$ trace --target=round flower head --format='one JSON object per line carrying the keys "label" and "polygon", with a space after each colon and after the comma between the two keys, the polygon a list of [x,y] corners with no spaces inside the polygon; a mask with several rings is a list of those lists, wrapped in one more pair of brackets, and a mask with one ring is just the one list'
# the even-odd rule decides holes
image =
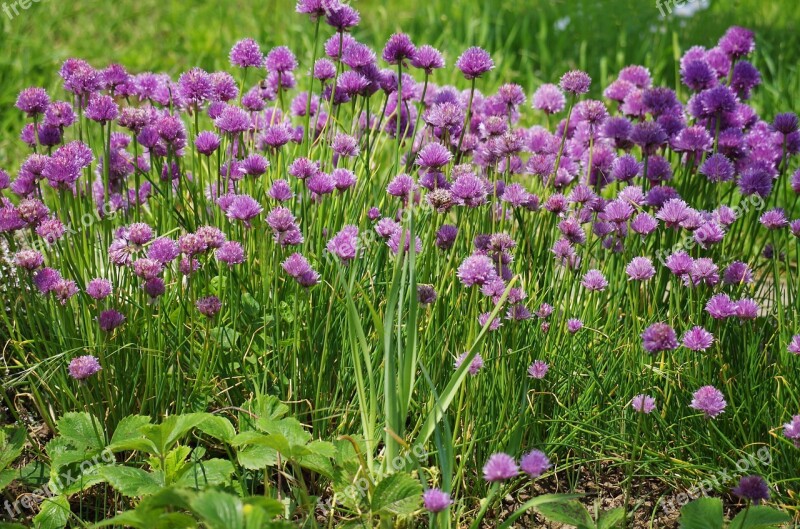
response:
{"label": "round flower head", "polygon": [[383,50],[382,56],[383,60],[390,64],[397,64],[405,61],[405,60],[413,57],[417,51],[415,46],[408,35],[404,33],[395,33],[388,40]]}
{"label": "round flower head", "polygon": [[736,305],[727,294],[717,294],[710,298],[705,307],[706,312],[708,312],[711,317],[715,319],[724,319],[736,314],[737,309]]}
{"label": "round flower head", "polygon": [[356,26],[360,21],[360,15],[358,11],[346,4],[335,4],[326,10],[326,23],[334,28],[339,32],[349,31],[351,28]]}
{"label": "round flower head", "polygon": [[641,394],[634,397],[631,402],[631,405],[634,410],[640,413],[648,414],[655,410],[655,399],[647,395]]}
{"label": "round flower head", "polygon": [[666,324],[658,322],[651,325],[642,333],[641,337],[643,342],[643,346],[646,351],[652,354],[676,349],[678,345],[676,334],[673,328]]}
{"label": "round flower head", "polygon": [[515,460],[509,455],[501,452],[491,455],[483,468],[483,478],[488,482],[497,482],[507,480],[515,477],[519,474],[519,469],[516,464]]}
{"label": "round flower head", "polygon": [[437,294],[433,286],[428,284],[418,284],[417,289],[418,302],[422,305],[428,305],[434,302],[437,298]]}
{"label": "round flower head", "polygon": [[76,380],[83,381],[99,372],[102,369],[98,360],[96,357],[89,355],[85,355],[73,359],[70,363],[68,369],[70,376]]}
{"label": "round flower head", "polygon": [[481,286],[497,279],[497,272],[493,262],[487,255],[475,254],[466,258],[459,267],[457,274],[463,285],[469,287],[476,285]]}
{"label": "round flower head", "polygon": [[562,90],[569,93],[577,95],[588,93],[591,82],[589,75],[582,71],[577,70],[573,70],[565,73],[560,80],[559,85]]}
{"label": "round flower head", "polygon": [[199,153],[208,156],[212,154],[219,148],[221,140],[217,134],[212,131],[204,131],[199,133],[195,139],[195,147]]}
{"label": "round flower head", "polygon": [[110,281],[100,278],[95,278],[88,282],[86,288],[86,293],[94,299],[99,300],[105,299],[107,297],[112,293],[112,285]]}
{"label": "round flower head", "polygon": [[436,488],[432,488],[425,491],[422,496],[424,508],[429,512],[436,513],[444,511],[453,503],[449,493],[444,492],[440,489]]}
{"label": "round flower head", "polygon": [[295,196],[288,182],[282,179],[278,179],[273,182],[268,193],[269,197],[279,202],[285,202],[290,200]]}
{"label": "round flower head", "polygon": [[106,332],[110,332],[119,327],[124,323],[126,319],[124,315],[115,310],[106,310],[101,313],[98,318],[98,321],[100,329]]}
{"label": "round flower head", "polygon": [[40,252],[33,250],[21,250],[14,255],[13,261],[16,266],[31,271],[36,269],[42,266],[44,262],[44,257]]}
{"label": "round flower head", "polygon": [[690,404],[691,408],[704,412],[706,418],[712,419],[724,412],[727,404],[721,391],[710,385],[699,388],[693,395],[693,398]]}
{"label": "round flower head", "polygon": [[787,347],[787,351],[796,355],[800,355],[800,335],[795,335]]}
{"label": "round flower head", "polygon": [[271,72],[285,73],[294,71],[298,66],[296,57],[292,51],[287,46],[279,46],[272,49],[268,54],[265,61],[266,69]]}
{"label": "round flower head", "polygon": [[716,153],[707,158],[699,168],[700,173],[713,182],[725,182],[734,179],[735,168],[732,162],[722,153]]}
{"label": "round flower head", "polygon": [[754,35],[753,32],[743,27],[733,26],[727,30],[725,34],[720,39],[718,44],[722,51],[728,55],[732,59],[736,59],[752,53],[755,49]]}
{"label": "round flower head", "polygon": [[600,270],[593,269],[588,271],[584,276],[581,284],[590,291],[602,291],[606,289],[608,285],[607,281]]}
{"label": "round flower head", "polygon": [[706,351],[713,343],[714,339],[713,335],[702,327],[698,326],[695,326],[684,334],[682,341],[685,348],[695,351]]}
{"label": "round flower head", "polygon": [[455,242],[458,233],[458,229],[456,226],[444,224],[437,231],[435,245],[442,250],[447,250],[451,249]]}
{"label": "round flower head", "polygon": [[650,259],[646,257],[636,257],[626,266],[626,272],[630,280],[635,280],[646,281],[652,278],[655,274],[655,269]]}
{"label": "round flower head", "polygon": [[786,217],[784,210],[780,208],[776,208],[765,212],[759,219],[761,224],[768,229],[773,230],[784,228],[789,225],[788,219]]}
{"label": "round flower head", "polygon": [[429,45],[422,45],[416,49],[411,61],[413,67],[424,70],[427,74],[431,74],[434,69],[439,69],[443,68],[445,64],[441,54],[437,49]]}
{"label": "round flower head", "polygon": [[583,328],[583,322],[578,319],[572,318],[567,321],[567,329],[570,334],[575,334]]}
{"label": "round flower head", "polygon": [[313,72],[314,78],[323,82],[323,83],[332,79],[336,76],[336,66],[328,59],[323,58],[317,60],[314,65]]}
{"label": "round flower head", "polygon": [[[476,376],[480,370],[484,365],[484,360],[480,354],[476,354],[467,369],[471,376]],[[463,363],[468,353],[465,352],[460,355],[457,358],[454,363],[455,369],[458,369]]]}
{"label": "round flower head", "polygon": [[790,112],[786,113],[780,113],[776,115],[773,121],[773,129],[785,136],[797,131],[800,124],[798,120],[798,116],[793,113]]}
{"label": "round flower head", "polygon": [[185,103],[192,105],[199,105],[208,100],[213,96],[213,87],[210,75],[201,68],[196,67],[181,75],[178,81],[178,93]]}
{"label": "round flower head", "polygon": [[754,474],[749,476],[743,476],[740,480],[737,486],[733,488],[731,492],[738,497],[753,503],[754,505],[758,505],[762,501],[766,501],[770,499],[770,493],[769,488],[765,480],[760,476]]}
{"label": "round flower head", "polygon": [[790,422],[783,424],[783,430],[784,436],[788,439],[794,441],[795,445],[800,449],[800,415],[795,415]]}
{"label": "round flower head", "polygon": [[238,220],[243,222],[246,227],[250,227],[250,221],[261,213],[263,209],[257,201],[248,195],[236,195],[231,201],[225,210],[227,217],[231,220]]}
{"label": "round flower head", "polygon": [[23,89],[19,94],[15,106],[30,117],[36,116],[45,112],[50,104],[50,99],[46,92],[43,88],[35,87]]}
{"label": "round flower head", "polygon": [[91,120],[104,124],[117,118],[119,114],[119,108],[111,96],[105,95],[95,95],[90,99],[85,112],[86,117]]}
{"label": "round flower head", "polygon": [[237,42],[233,47],[230,52],[229,58],[232,65],[240,68],[257,67],[261,67],[264,58],[259,46],[252,38],[247,38]]}
{"label": "round flower head", "polygon": [[215,255],[218,260],[230,266],[243,263],[245,259],[244,251],[240,243],[233,241],[224,242],[216,251]]}
{"label": "round flower head", "polygon": [[327,246],[327,250],[338,257],[343,261],[347,262],[355,258],[358,250],[358,236],[359,232],[357,227],[353,225],[345,225],[341,231],[328,241]]}
{"label": "round flower head", "polygon": [[536,478],[540,476],[552,467],[549,459],[544,452],[537,450],[532,450],[520,458],[520,469],[531,477]]}
{"label": "round flower head", "polygon": [[462,73],[466,79],[471,80],[481,76],[494,68],[494,63],[489,53],[478,47],[470,47],[460,55],[456,62],[456,66]]}
{"label": "round flower head", "polygon": [[210,296],[208,297],[201,298],[196,301],[196,306],[199,312],[204,315],[210,318],[214,317],[220,311],[222,306],[220,301],[218,297],[214,296]]}
{"label": "round flower head", "polygon": [[546,375],[549,370],[549,366],[546,362],[539,360],[535,360],[529,367],[527,371],[529,377],[536,379],[543,379]]}

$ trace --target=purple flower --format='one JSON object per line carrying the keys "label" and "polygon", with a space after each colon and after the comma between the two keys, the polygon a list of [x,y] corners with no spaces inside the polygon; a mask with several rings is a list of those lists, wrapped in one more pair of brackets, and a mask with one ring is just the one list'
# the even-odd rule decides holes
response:
{"label": "purple flower", "polygon": [[724,319],[736,314],[736,305],[727,294],[718,294],[710,298],[705,307],[705,310],[710,314],[712,318],[719,319]]}
{"label": "purple flower", "polygon": [[105,95],[94,95],[90,100],[86,108],[85,114],[87,118],[102,124],[115,120],[119,114],[119,108],[111,96]]}
{"label": "purple flower", "polygon": [[273,182],[268,194],[271,198],[279,202],[285,202],[291,200],[294,195],[288,182],[282,179],[278,179]]}
{"label": "purple flower", "polygon": [[723,182],[732,180],[735,173],[735,169],[733,164],[724,154],[716,153],[709,157],[699,168],[699,173],[702,174],[712,182]]}
{"label": "purple flower", "polygon": [[800,449],[800,415],[795,415],[790,422],[783,424],[783,432],[785,437],[790,440],[793,440],[796,446]]}
{"label": "purple flower", "polygon": [[642,333],[641,337],[643,341],[643,347],[648,353],[655,354],[661,352],[673,350],[678,347],[678,343],[675,331],[672,327],[665,323],[658,322],[651,325]]}
{"label": "purple flower", "polygon": [[778,132],[784,135],[788,135],[798,130],[799,123],[797,115],[788,111],[787,113],[780,113],[776,115],[773,121],[773,128]]}
{"label": "purple flower", "polygon": [[723,280],[726,285],[741,285],[753,283],[753,275],[752,271],[746,263],[739,261],[734,261],[726,268],[723,274]]}
{"label": "purple flower", "polygon": [[581,284],[590,291],[602,291],[606,289],[608,285],[607,281],[600,270],[592,269],[587,272],[584,276]]}
{"label": "purple flower", "polygon": [[218,135],[211,131],[203,131],[198,134],[195,140],[195,146],[198,152],[204,155],[209,156],[215,152],[220,147],[220,139]]}
{"label": "purple flower", "polygon": [[754,36],[752,31],[742,27],[734,26],[727,30],[725,34],[720,39],[718,44],[721,50],[732,59],[736,59],[749,54],[755,50]]}
{"label": "purple flower", "polygon": [[482,286],[497,279],[497,272],[493,262],[488,256],[479,254],[473,254],[465,259],[459,267],[457,274],[463,285],[469,287],[475,285]]}
{"label": "purple flower", "polygon": [[690,404],[691,408],[704,412],[706,418],[712,419],[723,413],[724,409],[726,408],[727,404],[721,391],[710,385],[699,388],[693,395],[693,398]]}
{"label": "purple flower", "polygon": [[340,156],[357,157],[360,151],[358,144],[358,140],[352,136],[342,133],[338,133],[333,139],[331,143],[331,149]]}
{"label": "purple flower", "polygon": [[635,280],[646,281],[652,278],[655,274],[655,269],[650,259],[646,257],[634,257],[626,268],[626,272],[630,280]]}
{"label": "purple flower", "polygon": [[291,211],[287,208],[280,206],[270,211],[266,220],[271,229],[278,232],[285,232],[295,227],[295,218]]}
{"label": "purple flower", "polygon": [[15,105],[18,109],[24,112],[30,117],[36,116],[45,112],[50,104],[50,99],[47,93],[43,88],[35,87],[31,87],[22,90],[19,94]]}
{"label": "purple flower", "polygon": [[436,513],[444,511],[453,503],[449,493],[444,492],[440,489],[436,488],[432,488],[425,491],[422,496],[424,508],[429,512]]}
{"label": "purple flower", "polygon": [[240,68],[257,67],[261,67],[264,60],[263,55],[258,44],[252,38],[247,38],[237,42],[232,48],[230,52],[229,58],[232,65]]}
{"label": "purple flower", "polygon": [[442,250],[447,250],[451,249],[455,242],[458,233],[458,229],[456,226],[444,224],[437,231],[435,245]]}
{"label": "purple flower", "polygon": [[301,286],[308,288],[318,283],[319,279],[319,275],[310,265],[304,256],[299,253],[294,253],[282,263],[283,270],[292,277],[296,279]]}
{"label": "purple flower", "polygon": [[163,237],[160,237],[151,243],[148,248],[147,254],[149,258],[160,262],[165,265],[177,258],[180,253],[180,250],[176,242],[171,239]]}
{"label": "purple flower", "polygon": [[706,351],[713,343],[714,339],[713,335],[702,327],[698,326],[695,326],[684,334],[682,341],[685,348],[695,351]]}
{"label": "purple flower", "polygon": [[765,212],[760,218],[760,223],[768,229],[773,230],[784,228],[789,225],[788,219],[786,217],[784,210],[780,208],[776,208]]}
{"label": "purple flower", "polygon": [[89,355],[85,355],[73,359],[69,364],[68,370],[71,377],[77,380],[82,381],[96,374],[102,369],[98,360],[96,357]]}
{"label": "purple flower", "polygon": [[577,95],[588,93],[591,82],[591,79],[587,73],[579,70],[573,70],[565,73],[560,80],[559,85],[562,90],[569,93]]}
{"label": "purple flower", "polygon": [[424,70],[429,76],[434,69],[440,69],[444,67],[445,63],[441,53],[435,48],[429,45],[422,45],[416,49],[411,61],[412,66]]}
{"label": "purple flower", "polygon": [[574,335],[583,328],[583,323],[580,319],[572,318],[567,321],[567,328],[569,333]]}
{"label": "purple flower", "polygon": [[632,231],[641,235],[648,235],[657,229],[658,225],[658,221],[653,217],[647,213],[641,212],[632,220],[630,226]]}
{"label": "purple flower", "polygon": [[326,247],[329,252],[335,255],[345,262],[349,261],[355,258],[358,250],[358,238],[359,232],[357,227],[353,225],[346,225],[333,238],[329,240]]}
{"label": "purple flower", "polygon": [[388,40],[383,50],[382,56],[383,60],[390,64],[397,64],[403,62],[407,59],[412,58],[416,53],[416,48],[407,34],[403,33],[395,33]]}
{"label": "purple flower", "polygon": [[433,286],[428,284],[419,284],[417,287],[417,296],[418,302],[422,305],[427,305],[432,304],[437,299],[437,294]]}
{"label": "purple flower", "polygon": [[349,31],[353,27],[357,25],[360,21],[360,16],[358,11],[346,4],[334,4],[326,10],[326,23],[341,32]]}
{"label": "purple flower", "polygon": [[639,413],[648,414],[655,410],[655,399],[647,395],[641,394],[636,396],[632,398],[631,404],[632,408]]}
{"label": "purple flower", "polygon": [[495,482],[507,480],[515,477],[519,474],[519,469],[516,464],[515,460],[509,455],[501,452],[491,455],[483,468],[483,473],[484,479],[488,482]]}
{"label": "purple flower", "polygon": [[336,66],[332,62],[327,59],[322,58],[315,61],[313,72],[314,78],[323,82],[333,79],[336,75]]}
{"label": "purple flower", "polygon": [[263,209],[257,201],[248,195],[236,195],[230,202],[225,210],[226,216],[231,220],[238,220],[243,222],[245,226],[249,228],[251,226],[250,221],[261,213]]}
{"label": "purple flower", "polygon": [[86,293],[94,299],[99,300],[105,299],[107,297],[112,293],[112,283],[106,279],[98,278],[88,281],[86,288]]}
{"label": "purple flower", "polygon": [[59,279],[61,280],[56,281],[51,290],[56,298],[60,303],[62,305],[66,305],[67,301],[79,292],[75,281],[71,280]]}
{"label": "purple flower", "polygon": [[[480,370],[484,365],[484,360],[480,354],[476,354],[469,365],[468,370],[471,376],[476,376]],[[464,352],[455,360],[454,365],[455,369],[458,369],[463,363],[468,353]]]}
{"label": "purple flower", "polygon": [[464,171],[458,175],[452,185],[450,190],[453,196],[459,204],[469,207],[476,207],[485,203],[487,198],[488,192],[485,184],[483,180],[470,171]]}
{"label": "purple flower", "polygon": [[53,289],[58,282],[62,280],[62,276],[58,271],[51,268],[44,268],[34,273],[33,280],[35,286],[42,294],[46,294],[53,290]]}
{"label": "purple flower", "polygon": [[159,277],[145,281],[143,287],[142,287],[146,294],[152,299],[154,299],[164,294],[165,290],[165,284],[163,279]]}
{"label": "purple flower", "polygon": [[250,115],[246,111],[241,108],[230,105],[226,105],[222,110],[220,114],[214,121],[215,126],[223,132],[231,134],[237,134],[249,130],[251,123]]}
{"label": "purple flower", "polygon": [[545,362],[540,360],[536,360],[529,366],[527,372],[529,377],[536,379],[543,379],[546,375],[549,370],[549,365]]}
{"label": "purple flower", "polygon": [[639,146],[645,154],[650,155],[654,154],[657,150],[667,142],[668,138],[667,134],[657,122],[651,121],[647,121],[635,124],[631,133],[630,139],[634,144]]}
{"label": "purple flower", "polygon": [[787,347],[787,351],[796,355],[800,355],[800,335],[795,335]]}
{"label": "purple flower", "polygon": [[181,75],[178,81],[178,92],[181,98],[189,105],[198,106],[206,101],[211,99],[213,95],[213,87],[210,75],[204,70],[198,67],[195,67]]}
{"label": "purple flower", "polygon": [[126,319],[124,315],[115,310],[106,310],[101,313],[98,318],[98,321],[100,329],[106,332],[110,332],[119,327],[124,323]]}
{"label": "purple flower", "polygon": [[745,500],[750,501],[755,505],[759,505],[760,501],[766,501],[770,499],[770,493],[769,488],[765,480],[760,476],[754,474],[749,476],[743,476],[740,480],[737,486],[733,488],[731,492],[738,497]]}
{"label": "purple flower", "polygon": [[214,317],[220,311],[222,306],[220,301],[218,297],[214,296],[210,296],[208,297],[201,298],[196,301],[196,307],[200,313],[204,315],[209,318]]}
{"label": "purple flower", "polygon": [[437,169],[449,164],[453,157],[451,152],[444,145],[437,143],[427,143],[419,152],[415,163],[421,167],[427,169]]}
{"label": "purple flower", "polygon": [[757,302],[749,298],[744,298],[735,303],[736,309],[736,316],[742,320],[752,320],[757,318],[760,307]]}
{"label": "purple flower", "polygon": [[520,458],[520,469],[531,477],[537,478],[553,466],[544,452],[537,450],[532,450]]}
{"label": "purple flower", "polygon": [[218,260],[228,265],[229,267],[234,265],[243,263],[245,259],[244,251],[240,243],[233,241],[224,242],[216,251],[215,255]]}
{"label": "purple flower", "polygon": [[773,175],[772,170],[760,164],[754,164],[744,170],[741,175],[739,181],[739,190],[742,195],[747,196],[756,194],[763,198],[770,194],[773,186]]}
{"label": "purple flower", "polygon": [[36,269],[42,266],[44,262],[44,257],[40,252],[33,250],[21,250],[14,255],[13,261],[16,266],[31,271]]}
{"label": "purple flower", "polygon": [[319,172],[306,179],[306,185],[308,190],[317,195],[331,194],[336,187],[336,183],[332,176],[323,172]]}
{"label": "purple flower", "polygon": [[279,46],[271,49],[265,60],[265,66],[268,71],[273,72],[285,73],[294,71],[298,66],[296,57],[288,47],[284,46]]}
{"label": "purple flower", "polygon": [[494,68],[494,63],[489,53],[478,47],[470,47],[460,55],[456,62],[456,66],[462,73],[467,80],[471,80],[479,77]]}

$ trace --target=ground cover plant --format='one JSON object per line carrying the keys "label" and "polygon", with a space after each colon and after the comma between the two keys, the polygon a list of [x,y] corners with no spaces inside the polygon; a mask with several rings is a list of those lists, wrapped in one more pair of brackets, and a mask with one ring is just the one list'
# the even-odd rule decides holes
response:
{"label": "ground cover plant", "polygon": [[226,51],[228,65],[212,72],[196,66],[176,76],[69,58],[59,66],[60,87],[20,89],[14,103],[23,120],[20,163],[1,173],[3,393],[9,422],[0,435],[0,480],[8,519],[45,528],[116,525],[138,527],[519,527],[554,522],[579,527],[657,526],[722,527],[727,513],[731,527],[778,527],[796,517],[800,433],[798,283],[800,169],[798,117],[784,108],[761,114],[750,102],[763,81],[752,61],[758,43],[749,28],[730,26],[713,46],[688,48],[675,59],[676,88],[661,86],[647,65],[622,65],[601,84],[576,68],[530,87],[509,82],[484,87],[500,57],[475,45],[450,58],[408,33],[394,33],[376,50],[352,36],[362,19],[356,7],[336,1],[300,0],[295,15],[310,36],[304,48],[266,47],[246,37]]}

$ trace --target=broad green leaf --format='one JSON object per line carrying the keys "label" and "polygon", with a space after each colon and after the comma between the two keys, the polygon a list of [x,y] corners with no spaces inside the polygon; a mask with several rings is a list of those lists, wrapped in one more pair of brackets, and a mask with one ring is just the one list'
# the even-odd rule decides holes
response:
{"label": "broad green leaf", "polygon": [[182,487],[202,489],[212,485],[220,485],[229,481],[231,475],[234,471],[234,466],[230,461],[221,459],[211,459],[209,460],[196,462],[188,464],[183,470],[182,475],[173,483],[177,486]]}
{"label": "broad green leaf", "polygon": [[543,504],[537,507],[537,511],[546,518],[551,521],[568,524],[576,527],[579,529],[590,529],[595,526],[594,522],[586,508],[579,502],[575,500],[570,500],[561,502],[552,502]]}
{"label": "broad green leaf", "polygon": [[235,429],[231,422],[226,418],[220,416],[212,415],[196,426],[197,428],[206,434],[216,439],[229,443],[233,440],[236,435]]}
{"label": "broad green leaf", "polygon": [[71,475],[67,472],[63,473],[62,476],[70,476],[70,480],[62,479],[60,487],[53,487],[53,490],[63,495],[68,496],[84,491],[95,485],[104,481],[104,477],[101,474],[102,464],[100,465],[94,465],[88,468],[84,465],[77,466],[76,473]]}
{"label": "broad green leaf", "polygon": [[243,506],[242,502],[238,497],[218,491],[213,490],[209,490],[197,496],[191,503],[192,509],[207,526],[210,529],[242,529],[244,525],[243,522]]}
{"label": "broad green leaf", "polygon": [[305,429],[299,421],[293,417],[289,417],[276,421],[265,419],[260,419],[256,422],[256,426],[264,432],[272,434],[280,434],[287,439],[288,443],[293,446],[300,445],[305,445],[311,441],[313,437]]}
{"label": "broad green leaf", "polygon": [[334,469],[330,459],[314,453],[298,457],[295,460],[300,466],[323,476],[329,479],[333,479],[334,475]]}
{"label": "broad green leaf", "polygon": [[245,313],[251,318],[259,316],[261,313],[261,307],[258,301],[249,293],[244,293],[241,298],[241,305]]}
{"label": "broad green leaf", "polygon": [[40,507],[40,511],[33,519],[35,529],[62,529],[66,526],[70,512],[71,512],[69,502],[65,496],[57,496],[52,498],[46,498],[42,503]]}
{"label": "broad green leaf", "polygon": [[509,529],[517,519],[527,513],[530,509],[546,503],[555,502],[562,502],[579,498],[583,495],[575,494],[547,494],[535,497],[525,503],[503,522],[498,529]]}
{"label": "broad green leaf", "polygon": [[122,419],[117,426],[112,437],[109,447],[113,452],[114,445],[143,437],[142,427],[150,424],[150,418],[145,416],[135,415],[131,415]]}
{"label": "broad green leaf", "polygon": [[722,529],[724,520],[723,517],[723,508],[721,500],[717,498],[709,498],[703,497],[686,504],[681,510],[681,515],[679,521],[680,529]]}
{"label": "broad green leaf", "polygon": [[372,499],[372,509],[376,512],[398,515],[407,515],[418,509],[421,503],[422,487],[421,483],[408,474],[404,473],[396,473],[385,478],[376,486]]}
{"label": "broad green leaf", "polygon": [[237,451],[237,460],[241,466],[249,470],[262,470],[267,466],[271,467],[276,465],[278,457],[277,451],[266,446],[247,446]]}
{"label": "broad green leaf", "polygon": [[3,427],[0,431],[0,470],[4,469],[17,459],[23,450],[26,437],[25,430],[22,428]]}
{"label": "broad green leaf", "polygon": [[13,469],[6,470],[0,471],[0,493],[15,479],[17,475],[17,471]]}
{"label": "broad green leaf", "polygon": [[767,529],[779,527],[782,524],[791,521],[791,517],[787,514],[767,506],[751,506],[750,508],[742,511],[733,519],[729,529]]}
{"label": "broad green leaf", "polygon": [[112,487],[123,495],[129,497],[139,497],[156,493],[164,486],[162,474],[158,473],[148,473],[141,469],[124,466],[107,466],[102,468],[101,473],[103,477]]}
{"label": "broad green leaf", "polygon": [[312,453],[328,458],[332,459],[336,457],[337,452],[336,448],[332,443],[324,441],[313,441],[306,446]]}
{"label": "broad green leaf", "polygon": [[56,423],[58,434],[77,448],[85,448],[99,450],[105,447],[104,432],[104,427],[97,418],[85,412],[70,412],[63,415]]}
{"label": "broad green leaf", "polygon": [[253,496],[244,499],[243,501],[245,505],[249,505],[256,506],[264,511],[267,517],[271,519],[284,513],[285,507],[283,503],[274,499],[261,496]]}
{"label": "broad green leaf", "polygon": [[602,513],[601,512],[597,525],[597,529],[610,529],[621,526],[621,525],[624,520],[625,514],[624,508],[619,507]]}
{"label": "broad green leaf", "polygon": [[247,403],[243,408],[249,411],[257,416],[257,418],[272,420],[277,420],[285,416],[289,411],[289,407],[281,402],[278,398],[272,395],[259,396],[254,400]]}
{"label": "broad green leaf", "polygon": [[14,523],[6,523],[0,522],[0,529],[29,529],[25,526],[20,524]]}
{"label": "broad green leaf", "polygon": [[207,419],[211,415],[207,413],[191,413],[187,414],[175,415],[168,418],[158,425],[151,425],[143,427],[144,435],[152,441],[158,451],[156,455],[162,454],[166,454],[178,440],[184,436],[191,430]]}

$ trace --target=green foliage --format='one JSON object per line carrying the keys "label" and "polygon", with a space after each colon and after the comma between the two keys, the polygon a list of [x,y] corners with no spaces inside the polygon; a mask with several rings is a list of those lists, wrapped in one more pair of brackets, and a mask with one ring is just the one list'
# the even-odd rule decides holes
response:
{"label": "green foliage", "polygon": [[722,529],[726,527],[730,529],[775,529],[790,521],[791,517],[785,513],[768,506],[749,506],[741,512],[728,524],[724,518],[722,502],[717,498],[702,497],[690,502],[682,508],[679,522],[681,529]]}

